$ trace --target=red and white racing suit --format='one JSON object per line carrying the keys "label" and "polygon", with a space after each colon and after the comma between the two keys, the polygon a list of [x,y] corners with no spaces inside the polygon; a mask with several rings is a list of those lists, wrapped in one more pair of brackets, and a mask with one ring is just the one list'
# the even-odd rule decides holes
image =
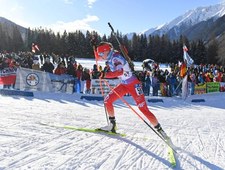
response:
{"label": "red and white racing suit", "polygon": [[114,89],[110,91],[108,95],[105,97],[104,102],[107,112],[110,117],[114,117],[115,116],[113,104],[116,100],[128,93],[132,96],[136,103],[139,109],[147,118],[151,123],[154,126],[158,125],[158,121],[152,112],[148,109],[147,105],[142,88],[141,82],[137,79],[137,78],[132,72],[127,61],[117,52],[111,51],[108,56],[107,59],[108,62],[110,67],[110,72],[105,73],[105,78],[115,78],[117,77],[121,79],[121,83],[117,85]]}

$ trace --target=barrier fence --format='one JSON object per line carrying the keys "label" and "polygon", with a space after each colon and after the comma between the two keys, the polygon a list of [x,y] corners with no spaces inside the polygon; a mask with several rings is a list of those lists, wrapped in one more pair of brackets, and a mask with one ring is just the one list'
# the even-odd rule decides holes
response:
{"label": "barrier fence", "polygon": [[[31,69],[23,68],[18,68],[17,70],[11,69],[5,69],[0,71],[0,89],[5,87],[23,91],[36,91],[57,92],[68,93],[72,94],[72,93],[76,92],[76,79],[68,75],[58,75],[45,72]],[[103,80],[97,79],[91,79],[91,85],[89,94],[95,95],[99,95],[103,93],[106,94],[111,90],[105,83],[106,80],[110,87],[115,87],[120,82],[119,79],[107,79]],[[215,92],[225,92],[225,82],[207,82],[207,83],[195,85],[194,94],[201,94]],[[169,89],[167,83],[160,83],[159,91],[159,95],[163,96],[167,96]]]}

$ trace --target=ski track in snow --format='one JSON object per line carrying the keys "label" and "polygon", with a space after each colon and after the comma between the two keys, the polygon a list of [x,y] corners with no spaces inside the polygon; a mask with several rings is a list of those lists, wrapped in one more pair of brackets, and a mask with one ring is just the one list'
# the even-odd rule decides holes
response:
{"label": "ski track in snow", "polygon": [[[79,95],[57,94],[59,95],[48,93],[35,93],[35,97],[31,98],[0,96],[1,121],[0,122],[0,170],[22,169],[47,170],[45,169],[74,170],[128,170],[171,169],[167,156],[167,147],[163,141],[158,137],[134,114],[120,101],[115,103],[115,108],[119,132],[128,134],[126,137],[115,136],[104,134],[91,133],[72,130],[41,125],[40,122],[46,122],[57,124],[80,127],[96,128],[106,124],[104,109],[102,102],[79,100]],[[177,165],[176,170],[184,169],[185,170],[220,170],[225,169],[225,129],[225,108],[224,104],[225,94],[200,96],[211,102],[201,103],[194,104],[187,100],[185,101],[174,98],[163,98],[165,103],[148,103],[150,109],[156,116],[169,136],[171,136],[174,144],[178,147],[176,156],[177,160]],[[124,98],[137,110],[137,108],[129,97]],[[214,101],[215,97],[220,99]]]}

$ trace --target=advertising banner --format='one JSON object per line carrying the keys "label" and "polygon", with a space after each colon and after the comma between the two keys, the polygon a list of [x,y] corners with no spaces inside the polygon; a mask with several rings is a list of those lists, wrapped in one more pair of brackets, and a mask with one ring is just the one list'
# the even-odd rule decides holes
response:
{"label": "advertising banner", "polygon": [[68,75],[57,75],[41,71],[32,69],[22,68],[22,67],[17,69],[16,80],[15,89],[33,91],[37,91],[56,92],[60,92],[73,93],[74,79],[74,78]]}
{"label": "advertising banner", "polygon": [[205,84],[201,84],[195,85],[195,89],[194,94],[202,94],[206,93],[206,84],[204,83]]}
{"label": "advertising banner", "polygon": [[0,85],[11,85],[15,84],[16,78],[16,68],[3,68],[5,69],[1,69],[0,72]]}
{"label": "advertising banner", "polygon": [[220,92],[225,92],[225,82],[220,82]]}
{"label": "advertising banner", "polygon": [[207,82],[206,85],[206,89],[207,93],[214,92],[219,92],[220,88],[220,83],[218,82]]}
{"label": "advertising banner", "polygon": [[[92,86],[91,84],[91,94],[102,94],[102,90],[104,95],[105,94],[109,93],[111,87],[112,88],[114,87],[121,82],[120,81],[119,79],[100,79],[102,80],[98,79],[92,79],[91,82]],[[110,87],[107,86],[109,85]]]}

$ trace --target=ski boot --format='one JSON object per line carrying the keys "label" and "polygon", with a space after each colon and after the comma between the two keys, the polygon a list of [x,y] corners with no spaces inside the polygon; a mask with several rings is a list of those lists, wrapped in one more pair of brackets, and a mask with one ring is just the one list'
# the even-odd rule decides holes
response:
{"label": "ski boot", "polygon": [[100,130],[109,132],[116,133],[116,129],[117,130],[115,117],[109,117],[109,121],[110,121],[109,125],[102,127],[98,130]]}
{"label": "ski boot", "polygon": [[165,132],[162,128],[160,124],[158,123],[159,124],[155,126],[155,128],[158,132],[164,139],[166,141],[169,143],[171,143],[171,139],[170,138]]}

